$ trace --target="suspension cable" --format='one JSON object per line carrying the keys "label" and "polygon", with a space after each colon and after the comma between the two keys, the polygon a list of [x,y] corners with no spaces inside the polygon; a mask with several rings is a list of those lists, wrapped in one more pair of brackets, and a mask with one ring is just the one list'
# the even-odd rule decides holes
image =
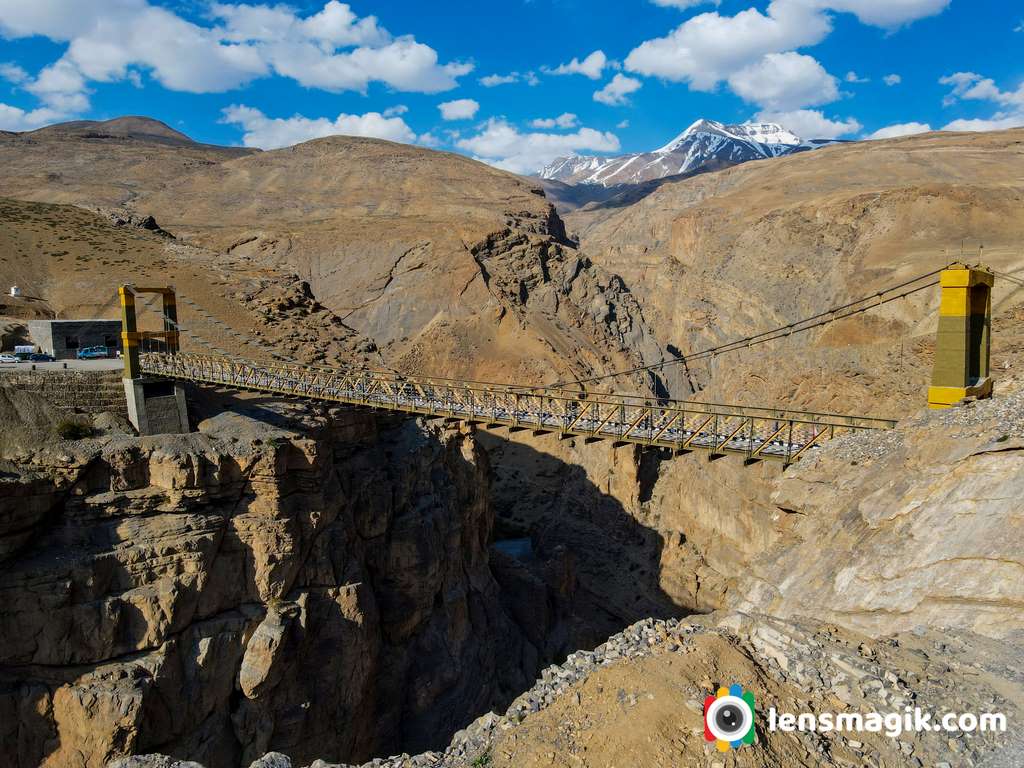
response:
{"label": "suspension cable", "polygon": [[[938,281],[932,280],[925,284],[883,299],[886,295],[936,276],[943,271],[945,266],[877,292],[869,296],[837,306],[803,319],[749,336],[690,354],[655,363],[593,377],[565,382],[559,382],[549,386],[556,387],[587,384],[644,372],[662,371],[669,366],[696,361],[724,353],[765,343],[819,327],[835,321],[874,309],[884,304],[900,299],[935,285]],[[872,305],[854,308],[871,301],[877,301]]]}
{"label": "suspension cable", "polygon": [[[940,268],[878,291],[868,296],[839,305],[797,321],[700,351],[651,364],[592,377],[559,382],[541,387],[523,387],[523,389],[556,388],[587,384],[639,373],[661,371],[670,366],[716,357],[717,355],[751,347],[788,337],[795,333],[805,332],[879,307],[929,288],[938,283],[937,278],[912,288],[916,283],[935,277],[948,267]],[[222,355],[226,353],[197,334],[181,327],[177,322],[162,314],[164,319],[185,335],[202,345]],[[245,339],[246,343],[258,348],[281,362],[299,365],[303,363],[278,353],[272,348],[261,342]],[[1024,287],[1024,280],[1004,273],[992,270],[994,274]],[[197,303],[185,301],[198,310],[202,309]],[[195,313],[202,316],[204,310]],[[897,294],[903,287],[908,289]]]}
{"label": "suspension cable", "polygon": [[994,275],[1001,278],[1009,281],[1019,286],[1024,286],[1024,279],[1010,274],[994,270],[991,270]]}

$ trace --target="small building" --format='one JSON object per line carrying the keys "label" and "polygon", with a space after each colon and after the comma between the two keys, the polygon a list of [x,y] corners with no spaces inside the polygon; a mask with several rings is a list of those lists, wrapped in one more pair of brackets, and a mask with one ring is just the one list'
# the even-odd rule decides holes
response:
{"label": "small building", "polygon": [[81,319],[79,320],[34,320],[28,322],[28,329],[32,340],[41,350],[57,359],[72,359],[76,357],[79,350],[91,347],[105,346],[113,353],[121,350],[121,320]]}

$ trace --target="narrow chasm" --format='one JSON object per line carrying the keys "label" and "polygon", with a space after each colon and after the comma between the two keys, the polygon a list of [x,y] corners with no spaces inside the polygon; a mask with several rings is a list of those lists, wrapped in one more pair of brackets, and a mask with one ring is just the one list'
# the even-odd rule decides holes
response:
{"label": "narrow chasm", "polygon": [[[16,768],[55,765],[91,768],[125,755],[158,753],[216,768],[244,767],[269,751],[285,753],[299,766],[317,759],[356,764],[380,756],[444,748],[454,733],[488,711],[500,712],[532,685],[542,669],[579,649],[593,647],[639,617],[680,612],[656,582],[662,539],[624,511],[613,489],[590,484],[584,470],[528,445],[442,424],[342,408],[321,409],[257,397],[193,392],[198,420],[194,434],[138,438],[114,422],[85,440],[46,439],[47,424],[19,424],[24,414],[45,411],[5,401],[14,430],[37,431],[40,439],[5,442],[0,488],[0,748]],[[537,481],[555,480],[572,491],[542,505],[543,516],[528,520],[522,513],[542,490]],[[558,538],[559,514],[575,535]]]}

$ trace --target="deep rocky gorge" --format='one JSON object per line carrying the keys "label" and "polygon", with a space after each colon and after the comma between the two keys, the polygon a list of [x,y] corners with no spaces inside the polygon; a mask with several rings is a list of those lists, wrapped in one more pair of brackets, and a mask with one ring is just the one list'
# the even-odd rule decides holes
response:
{"label": "deep rocky gorge", "polygon": [[[357,762],[377,754],[437,747],[469,720],[491,707],[501,707],[530,683],[541,664],[565,649],[553,646],[560,596],[571,594],[571,573],[551,573],[551,584],[488,561],[492,522],[487,461],[472,436],[450,429],[349,411],[311,413],[299,410],[280,428],[229,411],[201,423],[197,434],[151,438],[116,436],[52,445],[4,463],[0,524],[0,750],[9,766],[101,766],[114,757],[151,751],[189,757],[211,767],[245,765],[268,750],[282,750],[301,762],[323,757]],[[257,405],[264,420],[274,415],[266,405]]]}
{"label": "deep rocky gorge", "polygon": [[[602,766],[620,750],[654,748],[658,759],[702,760],[702,740],[688,735],[700,720],[700,692],[716,680],[740,679],[778,706],[869,709],[919,703],[933,710],[1024,712],[1022,595],[1019,463],[1024,437],[1024,395],[1012,381],[1000,398],[940,413],[922,413],[889,432],[843,438],[784,473],[775,465],[639,454],[630,449],[564,444],[558,457],[481,433],[342,409],[320,410],[228,397],[194,435],[138,438],[118,434],[18,451],[5,462],[0,573],[3,724],[0,745],[16,766],[100,766],[129,755],[163,754],[172,758],[130,758],[123,766],[165,766],[180,758],[207,767],[360,764],[371,757],[406,752],[389,766],[550,764],[547,753],[576,754],[596,735],[608,741]],[[807,735],[765,734],[765,756],[792,765],[852,765],[876,749],[884,765],[923,764],[994,765],[992,754],[1020,755],[1020,740],[1002,735],[831,741]],[[663,717],[681,725],[681,739],[640,737]],[[506,497],[514,479],[495,480],[505,464],[523,473],[519,504]],[[529,538],[532,552],[510,556],[494,538]],[[693,484],[697,460],[707,481]],[[564,493],[543,499],[553,481]]]}
{"label": "deep rocky gorge", "polygon": [[[771,704],[868,708],[919,699],[930,707],[1021,707],[1021,473],[1024,343],[1019,289],[1001,279],[996,288],[993,359],[999,373],[995,399],[936,414],[921,412],[934,335],[937,291],[920,292],[871,314],[691,366],[670,364],[654,378],[621,377],[600,384],[610,389],[903,418],[896,431],[839,439],[792,467],[504,431],[493,432],[199,389],[189,391],[198,430],[189,436],[132,437],[117,419],[96,417],[90,441],[58,440],[58,415],[31,393],[0,388],[0,746],[13,766],[164,766],[191,759],[209,768],[355,763],[408,751],[392,765],[709,764],[700,726],[700,696],[727,679],[754,685]],[[0,157],[10,171],[0,182],[0,209],[0,275],[40,299],[7,303],[14,332],[31,316],[99,316],[118,281],[158,284],[174,274],[188,350],[339,366],[356,363],[414,373],[541,385],[659,361],[799,318],[945,264],[948,243],[984,233],[997,269],[1019,271],[1020,131],[974,137],[952,134],[842,147],[662,185],[635,205],[586,207],[568,216],[574,239],[533,183],[455,156],[365,139],[335,137],[267,153],[201,146],[129,119],[0,137]],[[775,738],[735,760],[739,765],[1000,765],[992,755],[1020,756],[1010,740]],[[148,229],[151,214],[175,239]],[[123,206],[116,221],[94,212]]]}

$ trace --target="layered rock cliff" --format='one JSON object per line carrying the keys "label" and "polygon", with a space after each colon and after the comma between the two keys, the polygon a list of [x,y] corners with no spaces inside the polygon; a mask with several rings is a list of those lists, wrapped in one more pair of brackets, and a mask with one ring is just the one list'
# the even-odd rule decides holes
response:
{"label": "layered rock cliff", "polygon": [[0,751],[7,765],[97,768],[116,756],[156,751],[200,761],[211,767],[245,765],[268,750],[281,750],[299,761],[317,757],[358,762],[375,754],[435,746],[474,716],[511,698],[529,682],[542,658],[551,614],[532,612],[527,630],[515,622],[516,596],[503,594],[488,561],[492,522],[486,461],[469,435],[347,411],[287,413],[259,401],[228,403],[228,407],[260,414],[263,424],[229,410],[202,423],[194,435],[139,438],[120,436],[35,446],[6,461],[0,485]]}
{"label": "layered rock cliff", "polygon": [[[1021,453],[1024,448],[1024,393],[1013,380],[996,398],[940,412],[923,411],[890,430],[837,439],[814,457],[783,472],[775,465],[752,467],[700,459],[704,482],[695,484],[692,460],[662,461],[653,468],[623,449],[607,454],[605,466],[585,447],[566,448],[586,466],[560,470],[553,457],[531,456],[534,473],[521,504],[496,496],[501,511],[535,508],[533,517],[502,519],[499,526],[522,525],[536,542],[540,557],[561,546],[577,552],[580,583],[577,606],[586,606],[590,623],[572,626],[578,640],[610,618],[628,617],[630,587],[639,598],[636,611],[658,613],[671,603],[711,615],[664,621],[647,619],[550,668],[506,709],[481,718],[457,734],[446,750],[374,764],[389,768],[586,764],[705,765],[719,754],[703,738],[702,698],[722,684],[739,682],[758,697],[758,745],[735,753],[734,765],[852,766],[990,766],[1017,765],[1024,754],[1024,741],[1011,725],[1024,709],[1024,690],[1019,672],[1024,652],[1024,611],[1021,596]],[[886,732],[769,732],[765,712],[770,707],[794,713],[893,713],[890,718],[917,707],[936,722],[945,714],[1003,714],[1009,726],[984,732],[903,729]],[[566,515],[567,505],[586,479],[599,486],[580,500],[588,514]],[[565,491],[540,504],[553,473]],[[601,491],[628,500],[617,507]],[[501,458],[521,447],[506,443]],[[137,765],[158,766],[148,757]]]}
{"label": "layered rock cliff", "polygon": [[1024,632],[1024,613],[1019,576],[1024,568],[1019,481],[1024,399],[1020,380],[1003,379],[994,398],[941,413],[920,410],[893,430],[840,438],[788,470],[773,461],[746,465],[735,457],[711,461],[702,453],[672,457],[661,451],[541,438],[521,438],[513,442],[483,436],[495,473],[494,495],[500,531],[530,538],[541,562],[548,552],[573,551],[578,578],[574,629],[577,647],[589,647],[624,624],[641,618],[736,608],[792,618],[826,619],[871,635],[920,627],[953,627],[1000,638]]}

